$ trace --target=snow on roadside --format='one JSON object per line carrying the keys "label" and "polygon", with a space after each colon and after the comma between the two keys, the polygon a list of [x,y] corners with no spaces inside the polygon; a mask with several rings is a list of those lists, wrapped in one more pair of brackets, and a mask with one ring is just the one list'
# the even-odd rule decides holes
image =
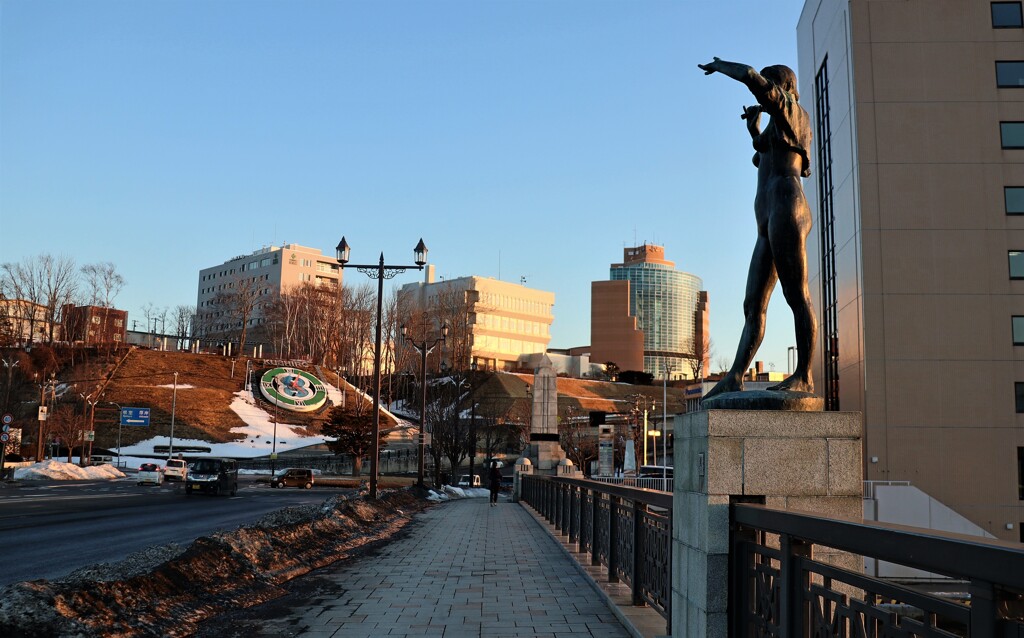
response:
{"label": "snow on roadside", "polygon": [[83,468],[76,465],[56,461],[51,459],[25,467],[16,469],[13,476],[17,480],[111,480],[124,478],[125,474],[111,465],[103,465],[91,466]]}

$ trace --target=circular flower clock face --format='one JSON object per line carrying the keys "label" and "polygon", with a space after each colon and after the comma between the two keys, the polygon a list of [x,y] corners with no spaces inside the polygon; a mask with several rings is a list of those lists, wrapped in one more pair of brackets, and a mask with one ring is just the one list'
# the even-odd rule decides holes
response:
{"label": "circular flower clock face", "polygon": [[299,412],[308,412],[317,410],[325,404],[327,397],[327,393],[324,384],[315,376],[307,372],[292,368],[277,367],[269,370],[261,376],[260,389],[263,396],[269,401],[284,409]]}

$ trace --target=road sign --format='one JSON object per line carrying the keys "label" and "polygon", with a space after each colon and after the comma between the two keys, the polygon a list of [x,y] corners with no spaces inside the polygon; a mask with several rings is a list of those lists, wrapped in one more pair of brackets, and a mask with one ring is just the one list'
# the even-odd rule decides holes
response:
{"label": "road sign", "polygon": [[10,440],[10,436],[8,433],[4,432],[5,433],[0,433],[0,442],[6,442]]}
{"label": "road sign", "polygon": [[84,441],[95,441],[95,431],[85,431],[84,434]]}
{"label": "road sign", "polygon": [[42,421],[47,420],[48,406],[40,406],[38,409],[38,420]]}
{"label": "road sign", "polygon": [[10,431],[10,425],[9,425],[5,423],[1,427],[0,425],[0,430],[5,433]]}
{"label": "road sign", "polygon": [[13,416],[9,413],[4,413],[0,421],[4,425],[10,425],[13,421]]}
{"label": "road sign", "polygon": [[125,407],[121,408],[120,419],[121,426],[150,426],[150,408]]}

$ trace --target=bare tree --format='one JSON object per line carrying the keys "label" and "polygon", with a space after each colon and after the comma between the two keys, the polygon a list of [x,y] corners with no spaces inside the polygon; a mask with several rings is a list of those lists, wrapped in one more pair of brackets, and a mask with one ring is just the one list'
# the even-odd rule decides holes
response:
{"label": "bare tree", "polygon": [[598,444],[597,437],[589,423],[589,415],[584,414],[578,407],[570,405],[563,409],[559,426],[560,445],[572,462],[584,473],[589,474],[590,462],[598,458]]}
{"label": "bare tree", "polygon": [[42,318],[38,316],[37,308],[44,305],[45,297],[45,288],[42,261],[37,257],[26,257],[19,263],[5,263],[0,266],[0,292],[13,303],[8,303],[8,318],[13,324],[15,333],[19,342],[27,332],[27,343],[31,344],[35,340],[36,325]]}
{"label": "bare tree", "polygon": [[[328,417],[322,426],[323,435],[335,439],[326,443],[335,454],[349,454],[352,458],[352,477],[361,474],[363,458],[372,450],[373,438],[373,416],[372,404],[361,396],[359,400],[349,401],[347,405],[334,407],[328,413]],[[378,447],[383,446],[386,440],[386,433],[382,428],[379,432]]]}
{"label": "bare tree", "polygon": [[427,426],[431,435],[430,453],[434,461],[435,475],[435,484],[440,486],[442,458],[447,458],[452,472],[456,472],[467,455],[468,424],[463,423],[459,413],[459,406],[461,395],[461,388],[452,378],[437,381],[433,386],[432,399],[427,405],[426,412]]}
{"label": "bare tree", "polygon": [[55,337],[55,331],[60,319],[61,308],[71,303],[77,291],[78,281],[78,276],[75,263],[71,257],[63,256],[53,257],[49,255],[42,255],[40,259],[43,277],[42,282],[45,309],[45,318],[48,330],[48,341],[52,343]]}
{"label": "bare tree", "polygon": [[236,356],[241,356],[245,349],[248,332],[257,306],[261,299],[263,288],[262,282],[255,277],[240,273],[227,283],[228,289],[218,293],[214,300],[214,305],[225,320],[223,324],[225,333],[230,337],[237,334],[239,345]]}
{"label": "bare tree", "polygon": [[47,420],[49,432],[60,439],[61,444],[67,446],[68,454],[68,463],[72,462],[73,446],[84,443],[84,433],[87,428],[87,419],[86,415],[77,411],[71,405],[61,405],[52,411]]}
{"label": "bare tree", "polygon": [[713,353],[713,344],[709,334],[704,333],[703,336],[695,335],[692,356],[687,359],[687,364],[692,374],[693,380],[700,380],[707,372]]}
{"label": "bare tree", "polygon": [[185,305],[177,305],[173,312],[173,320],[175,327],[175,334],[177,338],[177,349],[181,350],[184,349],[185,343],[192,335],[193,325],[193,321],[196,314],[196,310],[195,306]]}
{"label": "bare tree", "polygon": [[[104,309],[102,340],[108,342],[108,321],[109,311],[113,306],[114,300],[125,285],[125,280],[117,271],[115,265],[111,262],[100,262],[93,264],[88,264],[82,267],[82,272],[86,280],[87,290],[91,305],[98,306]],[[85,339],[88,340],[88,332]]]}

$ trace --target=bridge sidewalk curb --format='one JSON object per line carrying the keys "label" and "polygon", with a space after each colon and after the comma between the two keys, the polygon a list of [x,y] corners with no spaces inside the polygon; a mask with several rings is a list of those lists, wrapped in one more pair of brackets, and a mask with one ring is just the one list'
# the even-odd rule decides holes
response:
{"label": "bridge sidewalk curb", "polygon": [[631,592],[629,587],[624,584],[607,582],[607,569],[603,566],[591,566],[583,564],[582,557],[589,563],[589,554],[575,552],[567,540],[568,536],[563,536],[535,510],[525,502],[518,502],[548,534],[552,537],[571,560],[578,570],[601,596],[626,630],[635,638],[670,638],[666,631],[666,620],[650,607],[638,607],[631,604]]}

